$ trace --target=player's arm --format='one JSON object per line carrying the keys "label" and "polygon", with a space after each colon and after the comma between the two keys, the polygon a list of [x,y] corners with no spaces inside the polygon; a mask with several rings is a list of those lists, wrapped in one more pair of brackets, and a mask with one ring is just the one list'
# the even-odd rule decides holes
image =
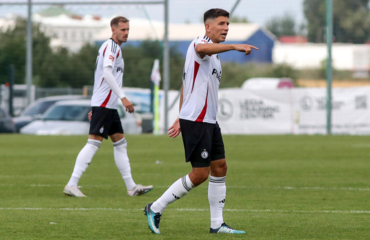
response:
{"label": "player's arm", "polygon": [[207,44],[197,44],[195,49],[198,55],[202,58],[207,55],[211,55],[225,52],[235,50],[240,52],[244,52],[246,56],[247,55],[251,53],[252,49],[258,50],[258,48],[252,45],[244,44],[220,44],[211,43]]}
{"label": "player's arm", "polygon": [[[174,138],[178,136],[180,134],[181,130],[180,124],[179,122],[179,118],[177,118],[172,126],[168,129],[168,133],[169,137],[173,137]],[[182,107],[183,99],[183,85],[182,87],[180,96],[179,111],[180,111]]]}
{"label": "player's arm", "polygon": [[118,85],[113,75],[113,69],[111,66],[107,66],[103,68],[103,75],[104,79],[107,83],[111,89],[121,100],[123,105],[125,106],[126,110],[127,111],[131,113],[134,112],[134,108],[132,103],[125,97],[125,95]]}

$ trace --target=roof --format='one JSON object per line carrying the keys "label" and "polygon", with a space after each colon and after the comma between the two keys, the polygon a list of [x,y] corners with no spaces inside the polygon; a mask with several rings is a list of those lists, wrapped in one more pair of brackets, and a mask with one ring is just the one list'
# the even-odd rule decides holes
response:
{"label": "roof", "polygon": [[[154,21],[150,22],[149,20],[143,19],[130,19],[130,29],[129,40],[135,40],[156,39],[161,40],[164,35],[164,22]],[[203,23],[187,24],[173,24],[169,23],[169,39],[172,41],[192,41],[195,37],[204,35],[205,32]],[[275,40],[274,35],[264,28],[258,24],[252,23],[232,23],[229,27],[229,33],[228,31],[227,41],[244,41],[251,37],[253,34],[259,30],[261,30],[272,39]],[[100,32],[96,37],[96,41],[102,40],[106,40],[111,34],[111,28],[108,26]]]}
{"label": "roof", "polygon": [[69,16],[65,14],[61,14],[57,16],[48,16],[46,17],[39,14],[34,14],[32,19],[36,22],[43,24],[46,26],[51,26],[56,28],[61,27],[72,27],[93,28],[105,28],[103,27],[109,26],[109,20],[107,19],[103,19],[99,20],[94,17],[95,16],[90,15],[86,15],[81,18],[74,18]]}
{"label": "roof", "polygon": [[76,14],[70,11],[65,9],[63,5],[55,5],[40,11],[36,14],[38,14],[44,17],[53,17],[61,15],[66,15],[71,17],[72,16],[78,16],[78,14]]}

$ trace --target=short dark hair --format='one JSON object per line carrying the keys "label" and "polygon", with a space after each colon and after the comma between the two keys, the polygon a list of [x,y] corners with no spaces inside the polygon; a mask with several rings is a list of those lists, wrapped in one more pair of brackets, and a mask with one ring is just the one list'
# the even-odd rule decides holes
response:
{"label": "short dark hair", "polygon": [[117,26],[119,23],[120,22],[126,23],[130,21],[126,18],[121,16],[120,16],[113,18],[110,23],[111,28],[113,26]]}
{"label": "short dark hair", "polygon": [[204,23],[209,19],[215,19],[221,16],[223,16],[229,18],[229,12],[226,11],[226,10],[215,8],[211,9],[210,9],[204,13]]}

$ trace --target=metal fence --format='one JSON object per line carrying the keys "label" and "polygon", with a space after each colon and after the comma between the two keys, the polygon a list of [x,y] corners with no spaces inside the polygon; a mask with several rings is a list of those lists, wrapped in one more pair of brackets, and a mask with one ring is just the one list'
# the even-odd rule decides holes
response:
{"label": "metal fence", "polygon": [[[82,88],[42,88],[33,86],[32,91],[31,98],[32,102],[37,100],[37,99],[54,96],[69,95],[79,95],[90,96],[92,95],[93,87],[91,86],[86,86]],[[26,85],[14,85],[13,104],[13,113],[15,116],[20,114],[23,109],[27,106],[27,100]],[[5,85],[0,85],[0,107],[4,108],[4,109],[8,110],[9,104],[9,87]]]}

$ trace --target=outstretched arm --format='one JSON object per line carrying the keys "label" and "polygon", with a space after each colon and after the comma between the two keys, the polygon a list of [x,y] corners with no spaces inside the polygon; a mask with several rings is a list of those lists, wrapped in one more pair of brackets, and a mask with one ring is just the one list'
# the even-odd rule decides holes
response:
{"label": "outstretched arm", "polygon": [[252,49],[258,50],[258,48],[254,46],[246,44],[220,44],[211,43],[207,44],[198,44],[196,47],[196,51],[202,59],[205,55],[209,55],[216,54],[229,51],[234,50],[241,52],[245,52],[245,56],[251,53]]}

